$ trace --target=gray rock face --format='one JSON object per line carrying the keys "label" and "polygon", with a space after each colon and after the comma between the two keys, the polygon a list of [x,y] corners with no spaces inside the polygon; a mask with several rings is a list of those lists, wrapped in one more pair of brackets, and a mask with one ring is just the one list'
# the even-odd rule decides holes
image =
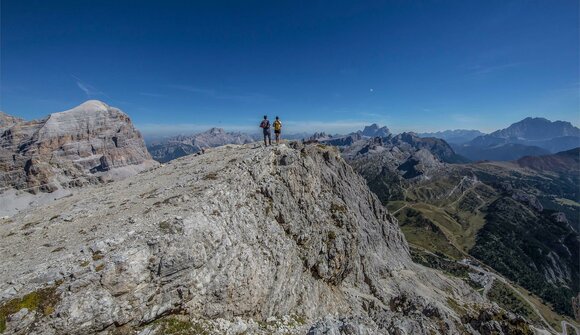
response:
{"label": "gray rock face", "polygon": [[386,137],[391,134],[389,130],[386,126],[380,127],[376,124],[373,124],[369,126],[365,126],[365,127],[362,131],[361,135],[368,137]]}
{"label": "gray rock face", "polygon": [[[14,311],[7,321],[8,333],[16,333],[25,323],[29,334],[85,334],[140,330],[142,334],[162,334],[167,321],[191,330],[202,328],[208,333],[257,334],[477,334],[491,326],[488,319],[479,319],[480,312],[490,309],[490,304],[464,283],[413,263],[410,258],[407,244],[396,222],[335,149],[295,143],[276,147],[226,146],[210,150],[204,155],[183,157],[164,166],[112,184],[93,186],[90,190],[0,222],[0,258],[1,305],[48,287],[57,299],[33,312],[34,322],[25,321],[29,313]],[[503,318],[497,335],[512,327],[528,329],[524,321],[510,321]]]}
{"label": "gray rock face", "polygon": [[527,204],[539,212],[543,211],[543,207],[541,203],[537,198],[537,197],[531,194],[528,194],[520,190],[517,190],[513,192],[512,197],[514,200]]}
{"label": "gray rock face", "polygon": [[46,119],[28,122],[17,120],[2,129],[0,140],[0,188],[13,188],[35,192],[42,191],[51,192],[63,187],[78,186],[103,181],[111,178],[115,179],[134,174],[144,169],[155,165],[147,151],[140,133],[134,128],[128,116],[122,112],[99,101],[92,100],[70,110],[49,115]]}
{"label": "gray rock face", "polygon": [[256,141],[249,135],[237,132],[227,132],[223,129],[219,128],[211,128],[210,130],[197,134],[189,136],[177,136],[169,139],[161,143],[150,144],[147,148],[155,160],[163,163],[184,156],[200,152],[204,149],[221,146],[228,144],[246,144]]}
{"label": "gray rock face", "polygon": [[424,177],[437,172],[445,166],[445,161],[450,161],[455,154],[451,148],[443,141],[429,138],[423,139],[409,133],[404,133],[394,137],[365,139],[355,142],[351,145],[343,148],[342,154],[351,164],[355,169],[368,179],[372,179],[376,176],[386,173],[392,174],[396,178],[412,179],[418,177]]}
{"label": "gray rock face", "polygon": [[3,129],[11,126],[17,123],[23,122],[24,120],[20,118],[16,117],[13,116],[0,111],[0,130],[4,130]]}

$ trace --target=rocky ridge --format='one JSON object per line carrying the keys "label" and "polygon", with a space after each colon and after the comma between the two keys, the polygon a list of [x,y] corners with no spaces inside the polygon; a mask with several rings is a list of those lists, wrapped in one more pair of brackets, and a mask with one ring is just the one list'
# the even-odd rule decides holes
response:
{"label": "rocky ridge", "polygon": [[463,282],[411,262],[407,244],[395,220],[336,150],[316,144],[305,146],[296,143],[272,148],[249,145],[219,147],[199,156],[187,156],[155,169],[109,185],[92,186],[90,190],[2,221],[0,231],[3,241],[0,248],[0,325],[7,334],[82,334],[123,332],[127,334],[161,334],[166,327],[181,327],[211,334],[305,334],[531,334],[532,329],[524,320],[493,306]]}

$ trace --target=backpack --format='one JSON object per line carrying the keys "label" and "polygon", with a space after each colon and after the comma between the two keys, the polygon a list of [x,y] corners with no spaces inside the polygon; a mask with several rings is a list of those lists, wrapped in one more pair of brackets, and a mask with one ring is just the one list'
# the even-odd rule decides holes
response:
{"label": "backpack", "polygon": [[274,128],[276,131],[280,131],[282,126],[282,125],[281,121],[277,120],[274,123]]}
{"label": "backpack", "polygon": [[260,127],[264,129],[268,129],[270,128],[270,124],[268,120],[263,120],[260,125]]}

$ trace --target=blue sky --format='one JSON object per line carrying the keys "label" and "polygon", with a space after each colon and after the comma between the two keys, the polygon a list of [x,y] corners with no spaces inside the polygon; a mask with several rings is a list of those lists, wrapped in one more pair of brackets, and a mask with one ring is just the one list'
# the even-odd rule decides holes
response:
{"label": "blue sky", "polygon": [[580,123],[579,70],[579,4],[578,0],[532,1],[487,0],[483,1],[410,1],[132,1],[87,0],[59,1],[2,0],[1,4],[0,111],[30,119],[71,108],[88,99],[99,99],[126,112],[145,134],[188,133],[215,126],[248,131],[255,129],[263,114],[282,116],[288,132],[314,131],[349,132],[374,121],[397,131],[429,131],[462,128],[492,131],[532,115]]}

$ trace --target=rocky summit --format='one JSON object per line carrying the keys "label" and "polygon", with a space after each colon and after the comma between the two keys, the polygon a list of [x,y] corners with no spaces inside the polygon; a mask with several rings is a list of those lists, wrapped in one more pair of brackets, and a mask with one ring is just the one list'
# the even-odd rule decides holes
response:
{"label": "rocky summit", "polygon": [[[100,101],[92,100],[66,111],[51,114],[43,120],[27,121],[1,114],[0,134],[0,189],[4,196],[15,197],[12,193],[6,191],[15,189],[31,193],[48,192],[125,177],[156,165],[147,151],[140,133],[135,129],[128,116],[118,109],[111,107]],[[5,207],[11,207],[7,202]]]}
{"label": "rocky summit", "polygon": [[90,186],[89,190],[15,216],[0,223],[0,331],[12,334],[159,334],[165,333],[228,334],[531,334],[532,328],[526,321],[493,305],[462,281],[413,263],[410,257],[407,243],[394,219],[369,190],[364,181],[340,156],[336,149],[318,144],[291,143],[267,148],[252,144],[226,146],[208,150],[204,155],[182,157],[163,166],[114,183]]}

